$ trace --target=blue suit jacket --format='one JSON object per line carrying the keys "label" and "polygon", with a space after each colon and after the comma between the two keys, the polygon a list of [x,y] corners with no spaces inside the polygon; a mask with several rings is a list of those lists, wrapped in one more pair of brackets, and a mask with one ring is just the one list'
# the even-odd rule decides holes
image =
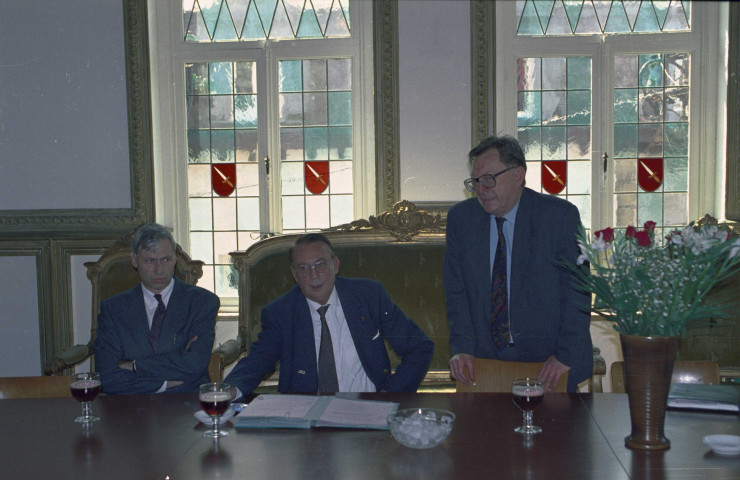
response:
{"label": "blue suit jacket", "polygon": [[[378,391],[382,390],[399,392],[416,390],[426,373],[433,354],[434,345],[424,332],[394,304],[379,282],[365,279],[351,279],[336,277],[335,285],[351,335],[364,370]],[[250,354],[240,361],[224,382],[238,387],[243,394],[250,394],[275,367],[276,362],[280,361],[278,392],[316,393],[318,389],[317,360],[311,316],[307,302],[299,287],[295,287],[288,292],[264,307],[261,312],[262,330],[257,341],[252,344]],[[388,341],[402,361],[393,375],[384,340]]]}
{"label": "blue suit jacket", "polygon": [[[525,188],[521,197],[516,217],[512,251],[509,308],[513,339],[519,353],[519,361],[544,361],[552,354],[570,368],[568,390],[575,390],[577,384],[591,376],[593,357],[590,333],[589,296],[575,289],[572,276],[556,263],[565,259],[574,263],[579,253],[576,238],[580,218],[577,208],[569,202]],[[448,213],[446,249],[444,264],[444,282],[449,326],[451,354],[466,353],[483,358],[496,358],[498,353],[490,333],[490,305],[491,273],[489,269],[490,245],[490,215],[481,207],[475,197],[454,206]]]}
{"label": "blue suit jacket", "polygon": [[[155,393],[167,379],[185,382],[180,386],[172,388],[167,392],[196,392],[200,384],[210,382],[207,369],[215,335],[214,325],[220,303],[217,296],[206,290],[175,279],[175,284],[168,303],[156,353],[149,342],[149,328],[144,303],[141,284],[102,302],[98,318],[97,337],[95,344],[95,367],[101,375],[103,391],[109,394]],[[136,360],[136,372],[122,369],[117,366],[121,360]],[[198,337],[186,351],[185,346],[194,335]]]}

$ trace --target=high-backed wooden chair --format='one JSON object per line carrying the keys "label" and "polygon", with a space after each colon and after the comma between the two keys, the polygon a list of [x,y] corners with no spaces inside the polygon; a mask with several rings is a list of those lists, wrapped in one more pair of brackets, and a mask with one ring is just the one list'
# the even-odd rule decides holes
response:
{"label": "high-backed wooden chair", "polygon": [[[674,365],[671,383],[713,384],[720,384],[720,379],[719,366],[717,362],[709,361],[675,361]],[[624,361],[614,361],[610,367],[612,393],[626,393],[625,384]]]}
{"label": "high-backed wooden chair", "polygon": [[[475,383],[466,385],[458,380],[456,384],[456,388],[457,392],[510,392],[513,380],[517,378],[536,378],[545,362],[524,362],[504,361],[493,359],[475,358],[474,363]],[[565,392],[567,386],[568,376],[567,372],[560,380],[557,386],[553,391],[560,392]]]}
{"label": "high-backed wooden chair", "polygon": [[[103,300],[136,286],[140,281],[137,271],[133,267],[130,260],[130,247],[134,232],[130,232],[124,239],[115,243],[95,262],[86,262],[87,275],[92,284],[92,311],[90,340],[85,345],[75,345],[59,353],[43,367],[46,375],[56,375],[83,362],[89,358],[94,362],[94,345],[96,338],[97,320],[100,309],[100,305]],[[182,250],[180,246],[176,244],[176,259],[175,276],[182,281],[194,285],[202,275],[203,261],[193,260]],[[220,381],[223,376],[223,368],[237,358],[228,357],[232,349],[227,348],[219,355],[212,356],[209,366],[209,375],[213,381]],[[94,366],[91,362],[91,371]]]}
{"label": "high-backed wooden chair", "polygon": [[71,379],[66,376],[39,376],[35,377],[0,377],[0,399],[23,398],[46,398],[67,397],[71,397],[70,388]]}

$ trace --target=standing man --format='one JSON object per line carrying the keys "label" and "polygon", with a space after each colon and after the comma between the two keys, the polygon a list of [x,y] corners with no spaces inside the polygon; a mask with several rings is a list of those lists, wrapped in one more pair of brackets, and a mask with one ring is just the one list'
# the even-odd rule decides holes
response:
{"label": "standing man", "polygon": [[182,282],[174,277],[176,244],[170,232],[162,226],[154,223],[141,226],[136,232],[131,245],[131,262],[142,282],[135,287],[101,302],[95,346],[95,368],[101,375],[103,391],[109,394],[129,394],[163,392],[196,392],[200,384],[210,382],[207,370],[215,336],[215,321],[220,304],[218,297],[205,289]]}
{"label": "standing man", "polygon": [[555,196],[544,195],[524,187],[527,166],[522,149],[517,140],[509,136],[490,136],[469,152],[471,178],[464,182],[467,189],[477,196],[459,203],[448,212],[444,266],[444,282],[448,320],[450,328],[451,376],[465,383],[474,381],[473,357],[518,361],[545,362],[539,376],[544,380],[545,388],[553,388],[564,373],[569,371],[567,391],[576,391],[578,384],[592,376],[592,345],[589,330],[589,296],[577,290],[570,274],[557,263],[567,260],[574,263],[579,253],[576,239],[580,218],[577,207]]}
{"label": "standing man", "polygon": [[[352,279],[337,277],[340,262],[325,235],[313,233],[299,237],[289,252],[290,267],[296,286],[261,310],[262,329],[248,356],[240,361],[225,381],[238,388],[241,394],[250,394],[280,360],[279,392],[321,393],[389,391],[398,392],[415,392],[424,377],[432,358],[434,345],[421,329],[394,304],[380,283],[367,279]],[[389,343],[403,360],[393,373],[384,341]]]}

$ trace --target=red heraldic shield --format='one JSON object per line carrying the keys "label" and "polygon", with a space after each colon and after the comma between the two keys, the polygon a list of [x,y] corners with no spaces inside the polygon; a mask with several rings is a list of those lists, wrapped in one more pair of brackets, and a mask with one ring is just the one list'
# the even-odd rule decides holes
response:
{"label": "red heraldic shield", "polygon": [[304,164],[304,174],[306,187],[312,194],[321,194],[327,187],[329,183],[329,161],[306,161]]}
{"label": "red heraldic shield", "polygon": [[542,161],[542,187],[549,193],[554,194],[558,194],[565,188],[567,181],[567,161]]}
{"label": "red heraldic shield", "polygon": [[659,188],[663,180],[663,158],[640,158],[638,161],[638,183],[642,189],[648,192],[654,191]]}
{"label": "red heraldic shield", "polygon": [[212,189],[220,196],[228,196],[235,190],[236,184],[236,164],[212,164],[211,168],[212,182]]}

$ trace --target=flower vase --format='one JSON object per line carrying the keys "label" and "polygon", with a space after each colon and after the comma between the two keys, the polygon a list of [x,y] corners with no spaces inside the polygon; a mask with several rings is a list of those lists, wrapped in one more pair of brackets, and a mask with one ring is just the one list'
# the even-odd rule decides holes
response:
{"label": "flower vase", "polygon": [[631,423],[631,434],[624,439],[627,448],[645,450],[665,450],[670,448],[670,441],[664,436],[664,427],[667,402],[674,362],[678,346],[678,337],[644,337],[620,334],[620,339],[624,361],[625,379],[625,388],[628,395]]}

